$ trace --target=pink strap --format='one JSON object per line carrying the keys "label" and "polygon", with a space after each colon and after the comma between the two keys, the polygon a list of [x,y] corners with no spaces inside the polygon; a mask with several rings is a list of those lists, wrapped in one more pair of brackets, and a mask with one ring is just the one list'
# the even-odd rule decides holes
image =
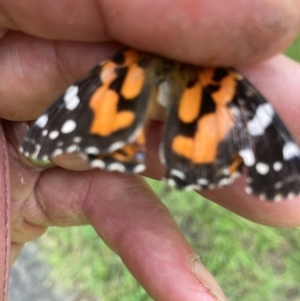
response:
{"label": "pink strap", "polygon": [[10,243],[11,245],[10,236],[10,191],[9,170],[9,166],[7,148],[5,136],[2,125],[0,120],[0,301],[6,301],[8,293],[9,268],[10,252]]}

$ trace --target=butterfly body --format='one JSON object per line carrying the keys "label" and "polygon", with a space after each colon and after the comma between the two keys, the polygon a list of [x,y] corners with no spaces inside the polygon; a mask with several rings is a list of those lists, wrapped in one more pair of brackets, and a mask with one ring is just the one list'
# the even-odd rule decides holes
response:
{"label": "butterfly body", "polygon": [[160,152],[161,161],[166,167],[165,180],[172,186],[189,189],[211,189],[228,185],[246,169],[248,186],[246,190],[264,199],[276,200],[293,197],[300,193],[300,150],[273,108],[254,88],[243,76],[231,68],[198,67],[180,63],[127,48],[94,68],[85,76],[69,87],[66,91],[35,123],[23,140],[20,150],[25,156],[33,159],[46,160],[65,153],[82,153],[91,166],[112,171],[115,170],[127,173],[139,173],[145,169],[145,128],[151,106],[157,102],[166,109],[166,122]]}

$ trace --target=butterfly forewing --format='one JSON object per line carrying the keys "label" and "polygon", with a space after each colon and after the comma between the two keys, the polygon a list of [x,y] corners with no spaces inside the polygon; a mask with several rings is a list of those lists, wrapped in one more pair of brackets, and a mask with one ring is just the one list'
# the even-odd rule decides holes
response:
{"label": "butterfly forewing", "polygon": [[104,166],[108,166],[107,162],[113,163],[115,157],[124,159],[128,153],[129,147],[124,150],[120,150],[128,144],[132,144],[130,155],[135,149],[137,157],[132,156],[132,164],[126,163],[126,169],[134,170],[135,165],[141,163],[145,157],[141,155],[144,151],[143,146],[136,146],[136,139],[142,131],[152,87],[145,79],[147,75],[144,67],[139,67],[140,57],[138,53],[133,51],[124,51],[91,70],[88,74],[68,88],[66,92],[37,120],[23,140],[21,147],[25,155],[34,159],[44,160],[65,153],[77,152],[86,155],[91,164],[100,167],[100,157],[105,162]]}

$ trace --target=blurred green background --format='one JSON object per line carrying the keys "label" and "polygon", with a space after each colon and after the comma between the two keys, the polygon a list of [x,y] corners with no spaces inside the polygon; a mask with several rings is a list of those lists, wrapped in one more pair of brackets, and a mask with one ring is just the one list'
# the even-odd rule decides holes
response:
{"label": "blurred green background", "polygon": [[[162,200],[170,210],[179,224],[183,233],[203,262],[216,278],[222,287],[229,300],[258,301],[262,300],[283,301],[300,301],[300,229],[276,229],[252,223],[202,198],[194,193],[186,193],[173,191],[167,194],[163,194],[164,184],[149,179],[149,182],[158,195],[164,195]],[[37,243],[41,254],[40,259],[53,267],[49,279],[54,283],[59,282],[60,289],[66,289],[78,293],[78,300],[129,301],[148,301],[152,300],[124,267],[119,257],[114,254],[99,238],[90,226],[67,228],[51,228]],[[293,44],[285,53],[296,60],[300,61],[300,37]],[[60,294],[60,290],[56,288],[56,294]]]}

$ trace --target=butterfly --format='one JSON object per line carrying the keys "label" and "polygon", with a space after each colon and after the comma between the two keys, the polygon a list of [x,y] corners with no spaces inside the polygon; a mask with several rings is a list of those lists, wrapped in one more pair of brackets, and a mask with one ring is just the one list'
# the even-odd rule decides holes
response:
{"label": "butterfly", "polygon": [[212,189],[229,185],[246,170],[247,182],[246,192],[258,196],[262,199],[278,201],[284,198],[293,198],[300,193],[300,150],[291,135],[270,103],[239,73],[232,68],[214,67],[200,67],[181,63],[154,55],[130,49],[125,49],[95,67],[88,73],[68,88],[62,96],[44,113],[35,122],[22,141],[19,151],[26,157],[38,160],[47,160],[66,153],[80,153],[91,167],[126,173],[139,173],[145,170],[145,130],[151,105],[156,102],[166,109],[166,118],[160,152],[160,160],[166,168],[165,181],[174,187],[190,190]]}

